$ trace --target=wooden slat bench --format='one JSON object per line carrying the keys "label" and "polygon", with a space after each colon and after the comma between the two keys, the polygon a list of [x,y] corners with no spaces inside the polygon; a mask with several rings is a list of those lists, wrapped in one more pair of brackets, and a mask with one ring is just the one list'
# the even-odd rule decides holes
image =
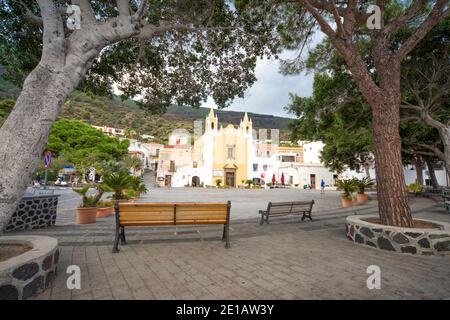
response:
{"label": "wooden slat bench", "polygon": [[260,210],[261,218],[260,224],[262,225],[264,222],[269,223],[269,216],[273,217],[274,216],[298,215],[302,214],[302,222],[306,217],[312,220],[311,213],[314,202],[314,200],[310,201],[306,201],[286,202],[279,202],[275,203],[269,201],[268,206],[266,211]]}
{"label": "wooden slat bench", "polygon": [[118,252],[119,239],[122,244],[126,244],[125,231],[125,227],[142,226],[194,225],[213,224],[223,224],[223,232],[222,241],[226,241],[226,248],[230,247],[229,235],[230,215],[231,201],[225,203],[122,203],[116,202],[115,206],[116,226],[115,238],[112,253]]}

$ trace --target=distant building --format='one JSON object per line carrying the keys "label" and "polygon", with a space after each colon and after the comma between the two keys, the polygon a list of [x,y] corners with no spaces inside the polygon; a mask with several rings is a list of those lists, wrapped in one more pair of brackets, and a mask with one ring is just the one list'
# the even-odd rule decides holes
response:
{"label": "distant building", "polygon": [[124,129],[120,129],[104,126],[91,126],[97,129],[102,131],[104,133],[111,136],[122,137],[126,136],[125,135],[125,131]]}

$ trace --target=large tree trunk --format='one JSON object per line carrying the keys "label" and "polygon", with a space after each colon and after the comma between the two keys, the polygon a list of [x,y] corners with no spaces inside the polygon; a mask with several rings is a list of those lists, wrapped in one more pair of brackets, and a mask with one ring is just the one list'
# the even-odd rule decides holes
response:
{"label": "large tree trunk", "polygon": [[65,77],[40,64],[36,69],[32,71],[25,81],[23,88],[14,108],[0,130],[1,143],[0,148],[0,191],[0,232],[1,232],[25,191],[32,175],[36,169],[47,142],[51,127],[68,95],[73,89],[73,84]]}
{"label": "large tree trunk", "polygon": [[360,90],[372,109],[372,123],[378,202],[380,220],[381,224],[405,227],[413,227],[411,212],[408,202],[408,195],[404,175],[404,170],[401,153],[401,139],[399,131],[401,95],[400,88],[400,64],[392,61],[393,57],[386,53],[385,39],[381,38],[375,41],[374,58],[379,83],[377,87],[372,85],[372,79],[362,72],[365,65],[355,57],[350,64],[353,76]]}
{"label": "large tree trunk", "polygon": [[439,184],[436,177],[434,168],[433,164],[431,160],[427,158],[426,161],[431,182],[431,184],[434,189],[438,189],[439,188]]}
{"label": "large tree trunk", "polygon": [[408,203],[408,196],[404,176],[404,170],[401,155],[401,139],[399,133],[399,104],[395,106],[395,102],[386,98],[385,102],[373,108],[373,133],[376,175],[377,181],[378,202],[380,219],[382,224],[406,227],[412,227],[412,219],[410,209]]}
{"label": "large tree trunk", "polygon": [[51,127],[68,95],[74,90],[103,48],[116,42],[139,34],[141,26],[140,21],[147,1],[141,1],[140,9],[132,18],[127,14],[109,18],[105,23],[97,23],[87,1],[75,2],[82,5],[83,21],[83,28],[73,32],[66,36],[60,10],[53,0],[37,0],[41,12],[43,27],[43,40],[42,55],[40,63],[29,75],[24,83],[22,91],[13,110],[0,130],[0,234],[24,193],[33,173],[36,169],[47,142]]}

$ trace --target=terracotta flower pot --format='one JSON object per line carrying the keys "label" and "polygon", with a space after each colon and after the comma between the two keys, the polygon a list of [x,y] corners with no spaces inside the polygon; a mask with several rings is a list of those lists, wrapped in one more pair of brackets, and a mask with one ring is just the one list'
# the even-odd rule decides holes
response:
{"label": "terracotta flower pot", "polygon": [[343,198],[341,197],[342,208],[343,207],[349,207],[353,206],[353,200],[351,199]]}
{"label": "terracotta flower pot", "polygon": [[102,218],[107,217],[113,215],[114,211],[114,208],[112,207],[108,207],[104,208],[97,208],[96,217],[98,218]]}
{"label": "terracotta flower pot", "polygon": [[93,207],[89,208],[78,208],[76,209],[77,217],[77,221],[76,219],[77,224],[84,224],[95,223],[96,221],[97,208],[96,207]]}
{"label": "terracotta flower pot", "polygon": [[357,200],[359,203],[363,203],[367,201],[368,201],[368,196],[366,194],[362,193],[363,194],[357,193]]}

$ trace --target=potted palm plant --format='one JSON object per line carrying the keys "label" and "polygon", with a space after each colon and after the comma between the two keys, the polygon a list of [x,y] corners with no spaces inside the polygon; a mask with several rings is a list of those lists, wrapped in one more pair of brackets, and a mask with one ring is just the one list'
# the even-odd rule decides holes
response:
{"label": "potted palm plant", "polygon": [[220,188],[222,183],[222,179],[216,179],[215,181],[217,189],[218,188]]}
{"label": "potted palm plant", "polygon": [[133,184],[132,177],[128,173],[121,171],[109,174],[104,177],[103,183],[115,192],[111,198],[116,201],[125,202],[129,199],[125,193],[125,190],[132,188]]}
{"label": "potted palm plant", "polygon": [[134,176],[131,176],[131,188],[134,192],[137,199],[140,198],[140,195],[143,194],[147,193],[148,190],[145,185],[142,178]]}
{"label": "potted palm plant", "polygon": [[349,179],[347,180],[338,180],[337,182],[338,188],[341,192],[342,190],[341,198],[341,202],[343,207],[348,207],[353,206],[353,195],[352,197],[353,192],[357,190],[356,186],[355,181],[354,179]]}
{"label": "potted palm plant", "polygon": [[98,218],[102,218],[107,217],[113,215],[114,211],[113,205],[112,201],[99,201],[97,204],[97,210],[96,217]]}
{"label": "potted palm plant", "polygon": [[357,200],[359,203],[363,203],[367,201],[368,199],[367,193],[366,195],[365,192],[368,188],[370,188],[374,186],[374,180],[367,177],[363,177],[365,178],[355,180],[355,184],[356,184],[358,190],[357,195]]}
{"label": "potted palm plant", "polygon": [[92,187],[88,185],[80,189],[74,189],[72,190],[83,196],[82,197],[82,202],[76,210],[77,218],[76,220],[77,224],[87,224],[96,222],[97,210],[97,205],[106,189],[106,187],[102,185],[97,185],[97,192],[93,195],[87,195],[87,191]]}

